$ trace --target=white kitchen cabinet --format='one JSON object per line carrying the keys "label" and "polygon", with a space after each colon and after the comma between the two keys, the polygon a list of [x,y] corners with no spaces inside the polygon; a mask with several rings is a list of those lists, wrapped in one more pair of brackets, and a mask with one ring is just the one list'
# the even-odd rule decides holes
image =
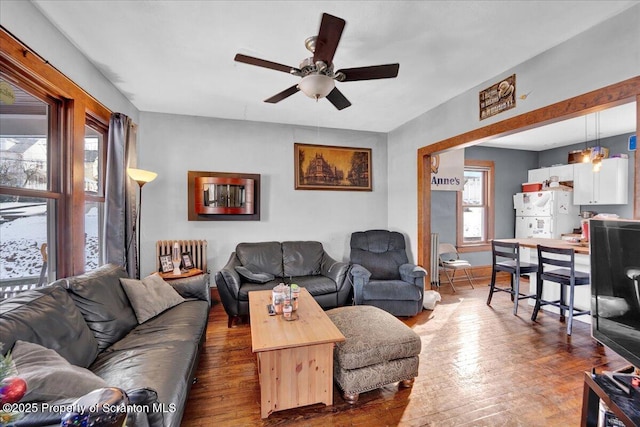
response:
{"label": "white kitchen cabinet", "polygon": [[549,177],[554,176],[558,176],[560,182],[567,181],[574,181],[574,164],[563,165],[553,166],[549,167]]}
{"label": "white kitchen cabinet", "polygon": [[573,170],[574,164],[569,164],[567,165],[560,165],[529,170],[528,173],[528,182],[533,183],[540,183],[547,180],[552,176],[558,176],[559,181],[573,181],[574,174]]}
{"label": "white kitchen cabinet", "polygon": [[603,205],[628,204],[628,159],[619,158],[603,159],[600,172],[593,172],[591,163],[578,163],[574,164],[574,205]]}
{"label": "white kitchen cabinet", "polygon": [[541,183],[549,179],[549,169],[548,167],[546,168],[542,168],[529,170],[528,173],[528,181],[526,182],[533,183]]}

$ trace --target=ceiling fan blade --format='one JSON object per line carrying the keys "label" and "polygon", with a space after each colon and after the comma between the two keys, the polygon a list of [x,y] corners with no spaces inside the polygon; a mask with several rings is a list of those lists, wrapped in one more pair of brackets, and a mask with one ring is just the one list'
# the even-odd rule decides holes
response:
{"label": "ceiling fan blade", "polygon": [[289,66],[257,58],[241,54],[236,54],[234,59],[235,61],[257,66],[271,69],[288,73],[291,73],[293,69],[293,71],[301,71],[294,67]]}
{"label": "ceiling fan blade", "polygon": [[271,103],[276,103],[298,92],[299,90],[298,85],[296,84],[273,96],[269,98],[264,100],[264,102]]}
{"label": "ceiling fan blade", "polygon": [[339,111],[352,105],[348,100],[338,89],[339,88],[334,88],[326,97]]}
{"label": "ceiling fan blade", "polygon": [[345,76],[344,82],[351,81],[395,78],[398,74],[399,68],[399,64],[390,64],[374,66],[363,67],[344,69],[339,70],[336,74],[340,72],[344,74]]}
{"label": "ceiling fan blade", "polygon": [[314,62],[318,61],[322,61],[329,65],[331,65],[346,22],[346,21],[340,18],[324,13],[322,17],[319,32],[317,37],[314,55]]}

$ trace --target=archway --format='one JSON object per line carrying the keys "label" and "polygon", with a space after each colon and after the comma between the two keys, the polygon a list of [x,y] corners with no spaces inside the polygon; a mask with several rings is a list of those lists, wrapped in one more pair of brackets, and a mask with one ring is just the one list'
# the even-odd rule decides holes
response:
{"label": "archway", "polygon": [[[458,135],[418,149],[418,264],[427,267],[431,256],[431,212],[430,208],[431,192],[430,180],[431,176],[431,154],[458,148],[465,148],[499,136],[509,135],[521,131],[588,114],[608,108],[630,102],[636,101],[636,134],[640,134],[640,75],[633,78],[529,112]],[[635,151],[633,214],[635,219],[640,219],[640,150]]]}

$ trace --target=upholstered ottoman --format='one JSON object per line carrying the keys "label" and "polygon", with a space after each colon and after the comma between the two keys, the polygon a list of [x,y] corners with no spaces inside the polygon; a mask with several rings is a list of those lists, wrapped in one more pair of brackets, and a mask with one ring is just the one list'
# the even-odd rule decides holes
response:
{"label": "upholstered ottoman", "polygon": [[376,389],[384,385],[400,381],[400,387],[410,387],[418,374],[419,358],[421,347],[420,337],[411,329],[391,314],[374,306],[361,305],[336,308],[325,312],[346,338],[344,342],[337,343],[334,352],[334,379],[342,390],[344,399],[350,403],[356,403],[360,393]]}

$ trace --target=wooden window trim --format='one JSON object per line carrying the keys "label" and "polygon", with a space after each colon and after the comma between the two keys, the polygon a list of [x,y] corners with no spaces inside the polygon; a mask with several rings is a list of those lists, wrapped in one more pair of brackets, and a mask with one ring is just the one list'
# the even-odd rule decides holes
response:
{"label": "wooden window trim", "polygon": [[[106,126],[109,122],[111,111],[22,43],[0,27],[0,65],[11,82],[21,85],[30,91],[61,101],[61,108],[55,122],[60,124],[60,128],[51,130],[60,141],[51,152],[52,176],[52,193],[59,192],[56,221],[57,229],[56,243],[58,255],[55,269],[59,278],[84,273],[84,203],[86,199],[84,188],[84,147],[85,125],[89,114],[93,120]],[[3,194],[9,188],[2,187]]]}
{"label": "wooden window trim", "polygon": [[493,161],[469,159],[465,161],[465,169],[474,167],[486,171],[487,177],[484,190],[487,214],[485,220],[486,241],[475,243],[465,243],[463,236],[463,208],[462,191],[457,191],[457,206],[456,210],[457,226],[456,236],[458,252],[464,253],[491,250],[491,246],[490,241],[494,238],[495,222],[495,165]]}

